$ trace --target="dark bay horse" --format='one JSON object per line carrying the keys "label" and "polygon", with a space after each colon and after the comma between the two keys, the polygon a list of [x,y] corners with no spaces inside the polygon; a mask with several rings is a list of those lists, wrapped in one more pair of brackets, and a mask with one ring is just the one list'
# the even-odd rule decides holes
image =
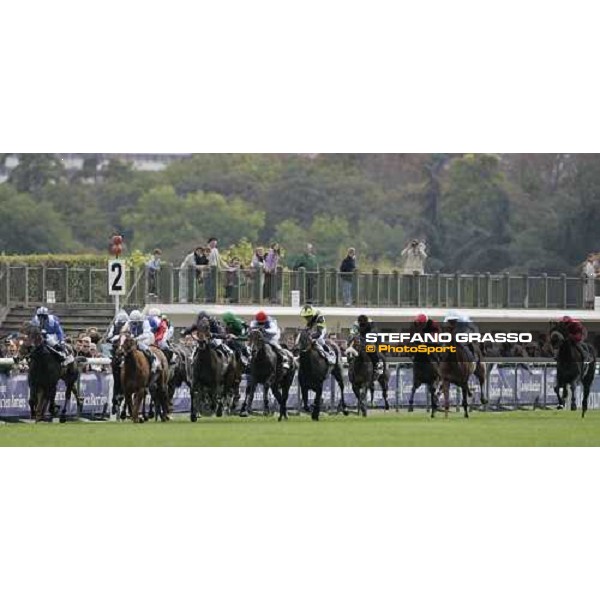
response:
{"label": "dark bay horse", "polygon": [[77,390],[77,384],[79,377],[79,371],[74,361],[65,366],[61,364],[60,357],[46,345],[41,329],[34,325],[28,325],[21,330],[22,340],[19,350],[19,357],[27,359],[29,366],[28,376],[29,390],[29,402],[31,419],[38,421],[45,419],[47,409],[51,419],[58,415],[58,408],[56,404],[56,397],[58,382],[62,379],[65,384],[65,400],[58,420],[64,424],[72,395],[76,397],[77,407],[77,417],[81,416],[83,401]]}
{"label": "dark bay horse", "polygon": [[582,418],[586,414],[588,406],[588,398],[595,375],[596,365],[596,353],[593,346],[585,342],[579,343],[587,353],[589,362],[584,363],[583,357],[573,342],[569,339],[565,327],[560,323],[552,327],[550,334],[550,342],[556,351],[557,373],[556,385],[554,389],[558,399],[558,409],[564,409],[570,390],[571,410],[576,410],[576,388],[579,383],[583,387],[582,410]]}
{"label": "dark bay horse", "polygon": [[348,374],[352,389],[357,399],[358,407],[358,411],[363,417],[367,417],[367,407],[366,405],[367,393],[373,387],[374,369],[372,360],[359,337],[354,337],[351,341],[346,351],[346,355],[348,359]]}
{"label": "dark bay horse", "polygon": [[211,412],[216,411],[217,415],[222,414],[222,407],[226,372],[230,367],[230,363],[211,343],[211,337],[209,324],[206,320],[199,323],[195,334],[197,342],[192,359],[192,381],[190,418],[192,422],[197,422],[198,413],[208,408]]}
{"label": "dark bay horse", "polygon": [[276,352],[270,344],[265,341],[263,333],[256,329],[249,333],[249,343],[251,354],[249,369],[249,381],[244,402],[239,416],[247,416],[251,410],[253,397],[257,386],[262,384],[263,390],[263,413],[266,417],[269,413],[268,391],[271,390],[279,405],[279,420],[288,419],[287,406],[289,391],[295,375],[295,368],[293,357],[289,357],[290,367],[282,370],[278,368],[278,357]]}
{"label": "dark bay horse", "polygon": [[[330,365],[315,346],[317,342],[312,338],[310,329],[304,329],[298,336],[294,349],[299,357],[299,365],[298,380],[302,401],[302,406],[305,411],[310,412],[312,420],[319,420],[322,399],[323,387],[330,373],[334,376],[340,390],[341,398],[337,409],[347,416],[348,412],[344,399],[344,385],[342,373],[340,352],[338,347],[331,342],[327,342],[333,349],[336,355],[336,361],[334,365]],[[312,411],[308,405],[309,391],[314,391],[315,395]]]}
{"label": "dark bay horse", "polygon": [[[461,390],[462,396],[462,405],[465,418],[469,418],[469,414],[468,397],[472,395],[469,385],[469,380],[471,375],[475,375],[479,382],[480,386],[480,400],[481,404],[487,404],[484,394],[485,372],[485,368],[481,361],[480,349],[476,348],[476,352],[475,361],[472,360],[464,347],[460,344],[454,343],[456,349],[455,353],[448,350],[442,354],[440,365],[441,388],[444,399],[444,410],[446,418],[448,417],[449,405],[450,385],[454,384]],[[434,417],[437,407],[432,405],[432,409],[431,416]]]}
{"label": "dark bay horse", "polygon": [[440,365],[440,354],[431,354],[418,352],[412,355],[413,365],[413,381],[411,393],[409,400],[408,412],[413,412],[414,408],[414,397],[416,392],[421,385],[426,385],[429,396],[429,405],[431,408],[431,416],[435,417],[435,412],[438,408],[438,395],[441,382]]}

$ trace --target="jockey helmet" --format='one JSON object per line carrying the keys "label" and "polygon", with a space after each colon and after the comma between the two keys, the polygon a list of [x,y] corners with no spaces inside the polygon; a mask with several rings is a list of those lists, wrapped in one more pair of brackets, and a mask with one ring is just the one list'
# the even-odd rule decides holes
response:
{"label": "jockey helmet", "polygon": [[160,309],[153,307],[148,311],[148,315],[152,317],[159,317],[161,313]]}
{"label": "jockey helmet", "polygon": [[255,320],[259,323],[265,323],[268,321],[268,317],[266,313],[263,311],[259,311],[255,316]]}
{"label": "jockey helmet", "polygon": [[231,312],[227,312],[222,315],[222,319],[225,324],[228,325],[235,323],[236,319],[235,315]]}
{"label": "jockey helmet", "polygon": [[470,317],[467,315],[461,315],[458,317],[458,321],[462,323],[468,323],[472,322]]}
{"label": "jockey helmet", "polygon": [[43,316],[47,316],[49,315],[49,311],[47,307],[41,306],[43,307],[39,307],[36,312],[36,316],[40,317]]}
{"label": "jockey helmet", "polygon": [[129,319],[129,317],[126,311],[125,310],[121,310],[117,313],[116,318],[116,320],[119,321],[128,321]]}
{"label": "jockey helmet", "polygon": [[208,313],[204,310],[203,310],[199,312],[197,318],[198,320],[207,319],[207,320],[210,318]]}
{"label": "jockey helmet", "polygon": [[444,322],[457,321],[459,321],[461,317],[459,313],[454,310],[450,310],[444,320]]}
{"label": "jockey helmet", "polygon": [[130,320],[134,322],[139,322],[143,321],[143,317],[142,313],[138,310],[133,310],[130,315]]}
{"label": "jockey helmet", "polygon": [[313,306],[309,304],[307,304],[301,309],[300,316],[302,317],[306,319],[307,319],[311,318],[315,316],[316,312]]}
{"label": "jockey helmet", "polygon": [[370,320],[368,316],[364,315],[359,315],[357,319],[357,322],[360,324],[365,324],[369,323]]}
{"label": "jockey helmet", "polygon": [[421,313],[416,316],[414,320],[415,323],[426,323],[428,320],[427,316],[425,314]]}
{"label": "jockey helmet", "polygon": [[565,323],[569,323],[573,320],[571,316],[566,315],[562,317],[561,322]]}

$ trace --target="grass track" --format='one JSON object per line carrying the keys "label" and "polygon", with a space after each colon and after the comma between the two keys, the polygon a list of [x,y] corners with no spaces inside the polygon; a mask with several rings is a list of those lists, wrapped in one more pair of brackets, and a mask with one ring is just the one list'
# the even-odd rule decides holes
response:
{"label": "grass track", "polygon": [[473,413],[469,421],[454,411],[447,420],[440,416],[433,420],[421,410],[411,414],[405,412],[386,414],[374,413],[365,419],[354,416],[324,416],[320,422],[314,423],[307,417],[291,417],[289,421],[280,423],[274,418],[252,417],[244,420],[238,417],[216,418],[204,418],[193,424],[182,417],[165,424],[151,422],[139,425],[124,423],[10,424],[0,425],[0,446],[600,446],[600,411],[592,411],[582,420],[580,412],[534,411],[511,413]]}

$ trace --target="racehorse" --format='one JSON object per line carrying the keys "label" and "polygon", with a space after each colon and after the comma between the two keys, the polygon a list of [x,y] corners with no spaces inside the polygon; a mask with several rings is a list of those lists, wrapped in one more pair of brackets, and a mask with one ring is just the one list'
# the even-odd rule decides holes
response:
{"label": "racehorse", "polygon": [[438,408],[438,396],[441,379],[439,355],[426,353],[417,352],[412,354],[413,364],[413,381],[411,393],[409,400],[408,412],[413,412],[414,408],[414,397],[417,390],[421,385],[426,385],[429,395],[429,402],[431,409],[431,417],[435,417],[435,412]]}
{"label": "racehorse", "polygon": [[295,373],[295,367],[292,356],[288,357],[290,365],[285,371],[278,368],[278,357],[274,348],[265,341],[263,333],[256,329],[249,333],[249,345],[251,353],[249,376],[249,383],[247,387],[245,399],[240,412],[240,416],[247,416],[251,409],[256,388],[259,384],[263,386],[263,414],[268,417],[269,413],[268,391],[271,390],[279,405],[279,420],[288,419],[287,408],[287,403],[289,392]]}
{"label": "racehorse", "polygon": [[[462,405],[465,418],[469,418],[468,396],[473,396],[468,384],[471,375],[475,375],[479,382],[480,386],[480,400],[481,404],[487,404],[484,394],[485,372],[484,366],[481,362],[481,354],[477,347],[474,361],[469,355],[466,350],[461,344],[455,343],[456,352],[447,350],[443,353],[439,368],[441,380],[441,388],[444,399],[444,407],[445,417],[448,418],[449,406],[449,399],[450,385],[454,384],[462,391]],[[431,417],[434,418],[437,407],[432,403]]]}
{"label": "racehorse", "polygon": [[389,370],[387,366],[386,360],[384,356],[382,356],[383,366],[383,371],[381,375],[374,377],[371,383],[370,388],[370,392],[371,406],[374,402],[375,388],[375,383],[378,382],[380,386],[382,391],[382,395],[384,402],[384,410],[388,411],[390,407],[388,399],[388,395],[390,374]]}
{"label": "racehorse", "polygon": [[[62,378],[65,384],[65,399],[59,419],[62,424],[66,421],[66,415],[72,395],[76,397],[77,407],[77,417],[81,416],[83,405],[83,400],[77,391],[77,384],[79,377],[79,371],[74,361],[65,366],[61,364],[60,357],[49,348],[39,327],[34,325],[27,325],[21,330],[22,342],[19,348],[19,358],[25,358],[29,364],[28,378],[29,390],[29,402],[31,419],[42,421],[48,409],[51,419],[58,415],[58,408],[55,401],[58,383]],[[73,352],[68,347],[68,352]]]}
{"label": "racehorse", "polygon": [[133,422],[140,423],[140,409],[142,409],[142,420],[145,420],[145,399],[149,392],[155,409],[156,418],[160,417],[162,421],[169,420],[168,407],[168,364],[164,355],[158,348],[151,345],[150,349],[160,362],[160,367],[157,372],[152,373],[150,365],[146,356],[137,346],[135,338],[129,334],[122,334],[120,344],[124,358],[121,370],[121,384],[125,401],[125,405],[129,410]]}
{"label": "racehorse", "polygon": [[222,416],[223,397],[226,373],[231,364],[210,342],[211,337],[209,323],[203,319],[198,325],[196,336],[197,343],[192,358],[192,377],[191,400],[190,418],[192,422],[197,422],[198,412],[209,405],[211,411],[215,411],[218,416]]}
{"label": "racehorse", "polygon": [[[595,376],[596,360],[596,353],[593,346],[585,342],[579,343],[588,352],[589,362],[584,363],[583,357],[574,343],[569,338],[563,324],[557,324],[550,330],[550,342],[556,351],[557,371],[557,380],[554,389],[558,399],[558,409],[564,409],[570,390],[571,394],[571,411],[576,410],[576,400],[575,395],[576,387],[580,382],[583,388],[582,409],[582,418],[587,412],[590,389]],[[560,392],[562,388],[562,396]]]}
{"label": "racehorse", "polygon": [[358,337],[354,337],[351,341],[346,351],[346,355],[348,359],[348,374],[352,389],[357,399],[358,407],[358,411],[363,417],[367,417],[367,412],[366,401],[367,393],[373,386],[374,369],[372,360],[364,345]]}
{"label": "racehorse", "polygon": [[[341,366],[341,360],[339,348],[330,341],[328,343],[336,354],[336,363],[332,366],[314,345],[318,342],[312,338],[310,329],[305,329],[298,335],[294,349],[299,356],[299,364],[298,381],[301,394],[303,409],[307,412],[311,412],[311,418],[316,421],[320,415],[323,386],[329,374],[333,375],[339,386],[341,397],[337,410],[348,416],[348,411],[344,399],[344,385]],[[315,395],[312,410],[308,407],[309,391],[313,391]]]}

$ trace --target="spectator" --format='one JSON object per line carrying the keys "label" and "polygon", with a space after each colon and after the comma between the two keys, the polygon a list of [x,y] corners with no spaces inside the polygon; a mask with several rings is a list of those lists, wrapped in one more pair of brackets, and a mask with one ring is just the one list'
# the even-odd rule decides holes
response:
{"label": "spectator", "polygon": [[353,274],[356,270],[355,248],[348,248],[347,255],[343,260],[340,267],[343,301],[345,306],[352,306],[352,300]]}
{"label": "spectator", "polygon": [[212,268],[223,269],[227,270],[228,266],[221,257],[217,248],[218,242],[217,238],[211,237],[208,241],[208,247],[209,251],[208,256],[208,265],[211,270],[207,273],[206,282],[206,293],[208,302],[216,302],[217,296],[216,282]]}
{"label": "spectator", "polygon": [[264,267],[265,256],[263,247],[257,247],[252,258],[251,265],[251,269],[262,270]]}
{"label": "spectator", "polygon": [[229,267],[225,275],[225,293],[226,301],[233,303],[239,302],[239,286],[241,282],[242,275],[241,270],[241,263],[239,257],[233,257],[229,263]]}
{"label": "spectator", "polygon": [[586,261],[583,267],[584,287],[584,306],[588,309],[593,309],[595,300],[595,281],[596,271],[595,256],[592,254],[588,254]]}
{"label": "spectator", "polygon": [[278,243],[272,243],[269,251],[264,260],[264,271],[265,277],[263,294],[265,299],[271,302],[277,302],[276,276],[280,255],[280,247]]}
{"label": "spectator", "polygon": [[407,275],[424,275],[424,265],[427,257],[425,241],[424,240],[420,241],[414,238],[401,252],[401,256],[404,258],[403,273]]}
{"label": "spectator", "polygon": [[185,257],[179,268],[179,301],[182,303],[189,301],[189,293],[188,284],[191,280],[190,273],[194,273],[198,283],[201,283],[205,272],[209,262],[205,247],[199,245]]}
{"label": "spectator", "polygon": [[86,335],[90,337],[92,344],[97,345],[100,341],[101,337],[97,330],[97,328],[93,327],[91,327],[86,330]]}
{"label": "spectator", "polygon": [[151,295],[157,295],[157,282],[158,272],[160,271],[161,257],[162,253],[160,249],[155,249],[153,253],[153,257],[146,263],[147,272],[148,276],[148,293]]}
{"label": "spectator", "polygon": [[309,242],[306,247],[306,251],[296,262],[294,266],[294,270],[297,270],[301,268],[305,269],[307,273],[306,278],[306,299],[303,301],[310,303],[315,301],[314,294],[316,284],[318,269],[318,262],[314,250],[314,246]]}

